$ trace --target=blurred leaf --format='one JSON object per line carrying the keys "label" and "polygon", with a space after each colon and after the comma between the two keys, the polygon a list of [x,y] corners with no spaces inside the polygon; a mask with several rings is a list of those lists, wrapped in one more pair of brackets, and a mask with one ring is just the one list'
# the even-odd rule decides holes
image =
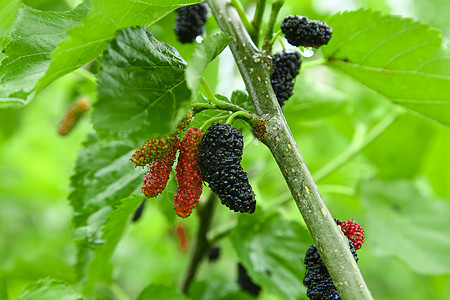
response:
{"label": "blurred leaf", "polygon": [[83,298],[70,289],[65,283],[51,279],[43,279],[28,287],[21,293],[17,300],[82,300]]}
{"label": "blurred leaf", "polygon": [[44,75],[50,63],[50,54],[56,47],[58,43],[67,37],[66,30],[79,24],[81,19],[87,14],[89,8],[87,0],[72,11],[66,12],[45,12],[33,9],[25,6],[19,10],[16,28],[9,38],[11,41],[4,50],[7,57],[2,61],[2,65],[0,71],[1,80],[0,93],[0,107],[10,105],[26,104],[39,78]]}
{"label": "blurred leaf", "polygon": [[232,93],[231,97],[230,102],[239,106],[248,111],[253,112],[254,112],[253,102],[252,101],[250,97],[245,91],[239,90],[234,90]]}
{"label": "blurred leaf", "polygon": [[180,294],[175,286],[172,287],[163,285],[155,284],[151,284],[145,288],[139,295],[136,300],[148,300],[153,299],[176,300],[188,300],[189,298],[182,294]]}
{"label": "blurred leaf", "polygon": [[77,266],[79,273],[85,273],[85,268],[91,257],[85,251],[86,247],[91,248],[103,243],[100,230],[106,222],[108,214],[120,203],[121,199],[128,197],[133,192],[140,189],[142,179],[145,169],[136,169],[129,160],[134,148],[122,141],[112,141],[108,143],[100,143],[94,135],[90,135],[79,155],[76,165],[75,172],[71,179],[71,186],[74,191],[68,196],[73,209],[73,223],[75,234],[75,241],[78,245],[79,251],[79,259]]}
{"label": "blurred leaf", "polygon": [[268,217],[264,217],[261,212],[250,215],[239,215],[237,227],[233,229],[231,236],[231,240],[239,260],[244,266],[253,281],[269,292],[278,295],[283,299],[298,299],[300,295],[306,292],[306,288],[301,283],[304,275],[305,269],[303,262],[306,251],[312,243],[309,232],[297,223],[282,219],[280,215],[272,215]]}
{"label": "blurred leaf", "polygon": [[90,293],[97,279],[103,271],[110,259],[114,251],[122,236],[129,219],[132,214],[134,213],[141,203],[144,197],[134,195],[131,197],[123,199],[120,205],[118,206],[108,215],[106,223],[101,229],[102,235],[103,245],[94,250],[94,257],[88,267],[88,280],[83,289],[85,292]]}
{"label": "blurred leaf", "polygon": [[212,299],[219,300],[248,300],[255,299],[254,297],[245,292],[238,290],[236,286],[232,286],[229,282],[224,281],[212,280],[211,279],[207,281],[196,281],[191,284],[189,291],[189,295],[192,299],[201,300],[208,300]]}
{"label": "blurred leaf", "polygon": [[155,39],[147,29],[141,27],[124,29],[118,32],[115,40],[111,42],[109,48],[102,59],[103,67],[98,80],[98,101],[94,104],[93,121],[94,127],[102,138],[130,138],[136,141],[142,141],[153,136],[163,136],[169,134],[187,110],[191,94],[186,85],[186,81],[184,77],[185,62],[179,55],[176,49]]}
{"label": "blurred leaf", "polygon": [[147,0],[133,1],[111,0],[91,0],[90,3],[92,8],[89,14],[82,20],[82,24],[68,31],[69,38],[60,44],[56,50],[52,54],[52,62],[44,77],[41,78],[36,88],[38,92],[54,80],[84,65],[98,57],[103,51],[107,49],[107,41],[114,38],[116,31],[122,28],[137,26],[149,26],[156,22],[172,11],[179,7],[200,2],[191,0]]}
{"label": "blurred leaf", "polygon": [[8,300],[8,296],[6,284],[5,280],[2,278],[0,278],[0,299],[4,300]]}
{"label": "blurred leaf", "polygon": [[378,169],[377,178],[384,180],[406,179],[410,179],[414,178],[420,170],[423,160],[426,159],[426,151],[429,146],[429,142],[433,134],[433,127],[430,123],[409,114],[403,114],[396,119],[393,124],[367,147],[368,148],[362,152],[374,163]]}
{"label": "blurred leaf", "polygon": [[439,31],[431,28],[427,25],[397,16],[389,16],[365,10],[359,10],[355,12],[346,12],[337,14],[330,18],[327,23],[333,28],[333,37],[328,45],[323,48],[328,64],[388,98],[394,102],[441,123],[450,126],[450,77],[450,56],[441,47],[442,42]]}
{"label": "blurred leaf", "polygon": [[18,0],[0,0],[0,37],[8,32],[10,27],[12,26],[17,14],[20,5],[20,1]]}
{"label": "blurred leaf", "polygon": [[450,200],[450,171],[450,155],[449,151],[450,147],[450,131],[446,128],[440,127],[436,129],[436,134],[430,142],[428,151],[424,155],[424,170],[429,178],[435,192],[438,197],[444,197]]}
{"label": "blurred leaf", "polygon": [[362,184],[360,196],[367,215],[367,223],[364,227],[367,239],[367,245],[377,256],[393,256],[404,262],[417,273],[433,275],[450,274],[450,240],[446,237],[450,236],[450,203],[427,198],[421,194],[415,185],[407,181],[400,181],[384,182],[373,180]]}
{"label": "blurred leaf", "polygon": [[198,44],[186,69],[186,76],[187,84],[190,89],[192,93],[196,93],[204,72],[208,64],[218,56],[225,48],[231,42],[232,37],[225,33],[221,32],[211,36],[207,36],[202,42],[201,44]]}

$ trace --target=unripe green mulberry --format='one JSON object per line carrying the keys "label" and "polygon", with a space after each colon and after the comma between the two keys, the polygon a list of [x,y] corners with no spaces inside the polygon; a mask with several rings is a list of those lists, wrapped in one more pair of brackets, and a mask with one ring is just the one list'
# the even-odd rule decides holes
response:
{"label": "unripe green mulberry", "polygon": [[168,137],[156,138],[148,140],[145,145],[140,148],[135,150],[135,151],[132,155],[131,160],[135,166],[145,166],[163,157],[163,154],[173,147],[175,144],[179,142],[179,138],[176,136],[170,136]]}
{"label": "unripe green mulberry", "polygon": [[174,205],[177,215],[183,218],[187,218],[191,213],[196,204],[197,204],[202,193],[202,189],[203,183],[200,171],[199,160],[199,146],[204,133],[202,129],[191,127],[185,133],[180,145],[180,152],[176,169],[177,175],[176,179],[178,184],[176,193],[174,198],[175,200]]}

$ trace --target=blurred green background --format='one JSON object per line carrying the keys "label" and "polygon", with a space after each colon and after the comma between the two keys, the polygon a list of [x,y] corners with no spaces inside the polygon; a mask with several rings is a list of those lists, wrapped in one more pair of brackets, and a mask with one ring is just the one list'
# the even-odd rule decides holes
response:
{"label": "blurred green background", "polygon": [[[450,132],[447,128],[405,112],[376,140],[340,168],[318,182],[319,189],[334,216],[344,220],[355,219],[365,227],[367,239],[359,254],[359,266],[375,299],[450,299],[450,281],[448,261],[444,262],[442,270],[433,269],[437,259],[430,257],[429,268],[422,266],[428,258],[417,259],[417,252],[426,257],[428,244],[423,238],[430,231],[417,235],[417,243],[408,244],[420,230],[421,220],[439,211],[444,212],[438,218],[445,218],[450,198]],[[87,96],[90,101],[95,101],[95,84],[76,72],[56,81],[22,109],[7,109],[0,112],[0,299],[5,285],[10,299],[15,299],[24,287],[40,278],[51,277],[74,283],[75,248],[71,241],[71,210],[68,203],[69,183],[77,153],[87,133],[92,130],[88,117],[84,117],[72,133],[64,137],[58,135],[57,129],[67,110],[78,97]],[[363,135],[394,108],[389,101],[344,77],[323,67],[302,71],[296,82],[295,95],[285,106],[285,114],[307,164],[313,174],[347,149],[356,133]],[[196,216],[181,220],[167,214],[155,200],[150,200],[141,220],[129,227],[113,258],[114,271],[111,279],[105,275],[104,284],[97,285],[96,295],[122,299],[133,298],[150,282],[179,284],[186,271],[197,226]],[[446,43],[450,36],[449,10],[450,2],[445,0],[412,0],[408,1],[382,0],[303,0],[287,0],[280,15],[302,14],[314,19],[323,19],[338,11],[366,8],[413,17],[442,30]],[[261,209],[265,211],[279,210],[284,218],[304,224],[281,175],[268,150],[247,133],[243,164],[249,174]],[[218,263],[202,265],[195,284],[201,289],[201,281],[207,281],[223,290],[225,286],[236,290],[236,255],[229,239],[224,239],[219,242],[223,253]],[[228,95],[232,89],[244,87],[233,66],[231,54],[226,51],[208,67],[205,77],[216,91]],[[151,28],[156,37],[175,46],[187,61],[195,47],[178,43],[172,30],[175,14],[170,14]],[[29,0],[23,2],[32,7],[44,10],[68,10],[80,1]],[[237,216],[221,205],[217,208],[212,230],[219,231],[236,220]],[[186,228],[189,245],[187,252],[180,249],[174,230],[179,223]],[[442,227],[450,221],[440,221],[434,231],[448,247],[450,237]],[[405,194],[422,201],[415,203],[395,202]],[[212,18],[207,23],[209,33],[218,29]],[[279,299],[264,290],[260,299]],[[250,14],[256,1],[243,1]],[[373,202],[374,197],[386,200],[380,204]],[[448,256],[448,248],[441,248],[443,256]],[[401,224],[391,221],[398,216]],[[410,231],[404,231],[406,223]]]}

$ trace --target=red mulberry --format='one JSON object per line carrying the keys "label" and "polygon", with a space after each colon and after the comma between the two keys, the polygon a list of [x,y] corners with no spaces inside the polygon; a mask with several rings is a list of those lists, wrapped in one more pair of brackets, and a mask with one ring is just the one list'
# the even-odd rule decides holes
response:
{"label": "red mulberry", "polygon": [[300,55],[297,51],[293,50],[284,50],[274,55],[273,60],[272,66],[273,70],[270,78],[272,86],[280,106],[283,106],[285,101],[289,99],[293,95],[292,91],[294,86],[295,81],[295,77],[298,75],[302,61]]}
{"label": "red mulberry", "polygon": [[143,180],[142,191],[146,197],[151,198],[158,196],[164,189],[167,183],[173,164],[175,160],[177,151],[179,146],[180,139],[176,136],[173,143],[172,143],[170,148],[163,153],[161,158],[153,161],[149,167],[149,169],[145,175]]}
{"label": "red mulberry", "polygon": [[89,102],[84,98],[83,98],[79,100],[78,100],[75,105],[68,110],[58,130],[59,134],[64,136],[71,132],[72,130],[76,125],[80,119],[89,108],[90,106]]}
{"label": "red mulberry", "polygon": [[240,164],[243,152],[243,136],[240,131],[228,124],[217,123],[213,123],[208,129],[202,139],[199,156],[201,173],[204,181],[208,183],[210,187],[219,197],[222,203],[232,210],[241,212],[252,213],[254,212],[256,204],[254,193],[248,181],[247,173],[245,172]]}
{"label": "red mulberry", "polygon": [[317,48],[328,43],[332,36],[332,29],[325,23],[318,21],[309,20],[307,17],[295,15],[296,16],[289,16],[284,19],[281,26],[281,29],[289,43],[295,46],[315,47]]}
{"label": "red mulberry", "polygon": [[364,242],[364,233],[363,229],[358,223],[353,220],[349,220],[346,222],[344,222],[340,220],[336,220],[337,225],[340,226],[342,231],[347,238],[352,241],[356,250],[360,249],[362,245]]}
{"label": "red mulberry", "polygon": [[203,130],[193,127],[191,127],[186,131],[183,139],[180,145],[180,152],[176,169],[177,175],[177,181],[178,185],[174,205],[177,215],[183,218],[188,217],[191,213],[196,204],[197,204],[202,192],[202,180],[199,163],[199,147],[203,134]]}
{"label": "red mulberry", "polygon": [[207,5],[204,1],[200,3],[179,8],[175,11],[179,14],[178,15],[175,22],[175,32],[179,41],[182,43],[192,43],[198,35],[201,35],[204,31],[204,26],[208,17]]}

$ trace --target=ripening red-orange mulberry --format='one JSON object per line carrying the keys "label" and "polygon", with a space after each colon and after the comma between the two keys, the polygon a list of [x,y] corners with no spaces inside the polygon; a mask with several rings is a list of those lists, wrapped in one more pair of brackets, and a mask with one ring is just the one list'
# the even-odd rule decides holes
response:
{"label": "ripening red-orange mulberry", "polygon": [[202,192],[202,178],[199,163],[199,146],[204,133],[202,129],[191,127],[185,133],[180,145],[180,152],[176,169],[177,175],[176,179],[178,184],[176,193],[174,198],[175,200],[174,205],[177,215],[182,218],[186,218],[191,214],[193,209],[198,202]]}
{"label": "ripening red-orange mulberry", "polygon": [[143,180],[142,191],[146,197],[151,198],[158,196],[164,189],[166,185],[175,160],[177,151],[179,147],[180,139],[176,136],[170,148],[165,151],[160,159],[153,161],[149,167],[149,169],[145,175]]}
{"label": "ripening red-orange mulberry", "polygon": [[145,166],[153,162],[162,158],[164,153],[168,151],[177,143],[179,142],[179,138],[173,135],[171,136],[151,139],[147,141],[145,145],[140,148],[136,149],[132,155],[131,160],[135,166]]}
{"label": "ripening red-orange mulberry", "polygon": [[356,250],[360,249],[362,245],[364,242],[364,232],[362,226],[353,220],[349,220],[346,222],[340,221],[342,220],[337,219],[336,222],[338,226],[340,226],[342,231],[347,238],[352,241]]}

